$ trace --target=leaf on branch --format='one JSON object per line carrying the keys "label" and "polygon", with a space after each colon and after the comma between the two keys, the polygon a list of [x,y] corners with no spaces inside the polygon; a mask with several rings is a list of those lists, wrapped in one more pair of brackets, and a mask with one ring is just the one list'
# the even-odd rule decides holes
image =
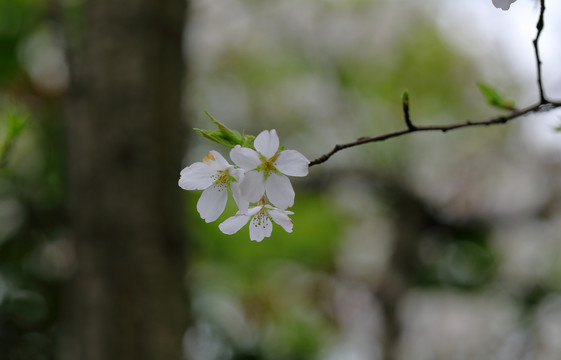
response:
{"label": "leaf on branch", "polygon": [[477,85],[480,90],[490,105],[503,109],[508,110],[515,110],[515,102],[511,100],[506,99],[497,92],[497,90],[483,83],[477,83]]}
{"label": "leaf on branch", "polygon": [[232,148],[236,145],[246,146],[247,144],[252,145],[254,136],[242,136],[239,132],[230,129],[226,126],[213,118],[206,110],[204,110],[205,114],[209,117],[210,121],[215,124],[218,128],[218,130],[208,130],[195,128],[196,131],[206,138],[213,141],[228,147]]}

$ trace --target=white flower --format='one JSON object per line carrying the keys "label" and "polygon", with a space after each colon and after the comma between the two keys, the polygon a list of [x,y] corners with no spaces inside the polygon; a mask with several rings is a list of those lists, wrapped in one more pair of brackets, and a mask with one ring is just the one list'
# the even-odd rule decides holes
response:
{"label": "white flower", "polygon": [[493,4],[496,8],[499,8],[506,11],[507,10],[509,9],[510,5],[516,1],[517,0],[492,0]]}
{"label": "white flower", "polygon": [[186,190],[204,190],[197,204],[197,209],[201,217],[208,223],[216,220],[224,211],[227,200],[227,195],[228,189],[231,189],[235,201],[240,209],[247,209],[249,203],[241,196],[240,187],[240,183],[243,178],[243,171],[240,169],[236,169],[226,161],[222,155],[215,151],[210,151],[208,155],[203,159],[203,162],[197,162],[185,168],[181,171],[178,183],[180,187]]}
{"label": "white flower", "polygon": [[290,233],[292,232],[293,224],[288,215],[292,215],[293,212],[284,210],[267,205],[259,205],[249,209],[245,212],[240,211],[234,216],[227,219],[219,225],[219,229],[224,233],[230,235],[238,232],[249,220],[250,224],[249,231],[251,240],[260,242],[266,237],[270,237],[271,235],[273,226],[271,220],[281,226],[286,231]]}
{"label": "white flower", "polygon": [[242,192],[249,202],[257,202],[265,193],[270,202],[279,209],[285,209],[294,205],[294,191],[290,182],[286,175],[302,177],[308,174],[309,160],[297,150],[284,150],[279,152],[279,139],[275,129],[270,131],[266,130],[262,132],[255,138],[254,143],[255,150],[237,145],[230,151],[230,157],[235,164],[246,171],[244,180],[241,184]]}

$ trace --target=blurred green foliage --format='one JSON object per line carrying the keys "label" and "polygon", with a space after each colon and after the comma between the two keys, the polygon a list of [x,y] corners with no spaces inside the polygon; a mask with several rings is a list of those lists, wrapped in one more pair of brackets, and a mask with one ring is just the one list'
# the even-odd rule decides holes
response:
{"label": "blurred green foliage", "polygon": [[59,306],[58,289],[62,277],[52,271],[51,260],[46,260],[45,250],[57,241],[66,225],[64,210],[63,151],[60,100],[51,95],[43,93],[35,87],[22,61],[22,50],[32,33],[48,22],[48,2],[40,0],[0,0],[0,85],[0,204],[0,358],[9,360],[54,359],[56,353],[57,333],[55,329]]}
{"label": "blurred green foliage", "polygon": [[18,58],[21,44],[25,37],[35,29],[42,20],[44,10],[47,2],[43,0],[0,0],[0,52],[2,55],[0,58],[0,84],[4,85],[18,77],[25,76],[20,62]]}
{"label": "blurred green foliage", "polygon": [[9,103],[0,114],[0,118],[5,125],[5,129],[3,129],[5,134],[4,138],[0,141],[0,170],[7,165],[8,158],[11,148],[18,137],[27,125],[27,115],[15,106]]}
{"label": "blurred green foliage", "polygon": [[[416,15],[390,28],[373,26],[366,39],[392,35],[386,42],[372,42],[353,37],[351,24],[362,21],[367,25],[382,7],[383,1],[350,0],[300,2],[293,12],[283,13],[282,2],[234,1],[220,5],[237,4],[242,10],[222,20],[253,21],[248,31],[214,51],[203,48],[187,53],[202,66],[193,68],[188,92],[195,109],[208,108],[217,118],[242,134],[276,128],[284,139],[305,148],[309,157],[325,152],[338,142],[404,128],[400,93],[407,87],[413,123],[447,123],[487,114],[474,80],[480,78],[476,64],[447,43],[444,35],[426,15]],[[381,179],[404,189],[412,185],[410,168],[415,161],[429,162],[432,154],[427,148],[415,147],[408,138],[349,150],[324,169],[312,168],[309,180],[295,181],[294,231],[291,235],[275,225],[272,236],[261,243],[250,242],[247,227],[233,235],[223,235],[216,225],[237,211],[231,199],[222,218],[208,225],[196,214],[197,193],[185,192],[190,264],[187,274],[193,325],[186,333],[204,348],[197,359],[317,359],[342,338],[347,324],[338,317],[336,289],[341,283],[365,287],[372,295],[386,268],[366,268],[362,278],[351,271],[363,262],[391,263],[391,244],[398,230],[415,226],[415,220],[402,217],[411,209],[393,202],[398,192],[371,183]],[[59,290],[72,272],[72,255],[66,216],[66,182],[61,97],[42,92],[20,61],[21,51],[30,34],[51,20],[46,0],[0,0],[0,97],[14,98],[18,106],[0,106],[0,158],[8,160],[0,176],[0,360],[56,359],[57,321],[63,309]],[[494,244],[493,219],[472,224],[450,215],[428,221],[414,229],[410,245],[413,263],[405,281],[410,288],[452,290],[470,294],[486,290],[503,281],[500,265],[506,255]],[[452,146],[442,152],[466,153],[466,157],[501,151],[505,129],[478,132],[476,136],[448,134]],[[529,314],[553,291],[560,288],[561,268],[557,262],[549,275],[514,294]],[[359,249],[346,266],[341,258],[355,243],[381,243],[389,238],[390,248]],[[287,19],[314,12],[317,30],[301,31]],[[241,135],[220,128],[206,137],[218,136],[228,146],[240,142]],[[349,20],[329,35],[324,35],[321,26],[340,17]],[[75,2],[64,1],[70,4],[63,12],[73,24],[81,22]],[[355,175],[356,168],[374,169],[349,186],[344,180]],[[429,217],[441,210],[433,202],[417,216]],[[479,152],[484,137],[491,138],[492,147]],[[448,153],[435,161],[444,168]],[[224,38],[237,28],[224,26]],[[219,31],[224,22],[211,22]],[[443,194],[450,188],[439,182]],[[201,150],[197,141],[190,151]],[[213,10],[210,5],[194,11]],[[384,210],[395,207],[391,217]],[[383,208],[380,215],[370,207]],[[335,39],[343,33],[350,39]],[[352,197],[355,186],[360,195]]]}
{"label": "blurred green foliage", "polygon": [[[260,243],[249,242],[247,228],[232,236],[222,235],[214,224],[206,224],[195,214],[196,194],[187,194],[186,210],[190,213],[189,231],[195,240],[191,270],[192,296],[194,300],[213,298],[216,302],[194,301],[194,320],[212,329],[207,340],[225,349],[222,357],[208,353],[195,358],[270,359],[321,359],[332,345],[341,343],[348,326],[329,302],[334,299],[325,288],[336,287],[338,282],[363,285],[376,297],[385,279],[397,288],[404,286],[407,291],[457,293],[466,297],[516,287],[504,279],[505,250],[498,249],[496,230],[511,220],[493,218],[486,210],[494,204],[479,193],[485,180],[501,186],[493,166],[480,173],[477,165],[469,177],[469,164],[502,161],[488,154],[503,154],[505,141],[512,141],[513,132],[505,127],[452,133],[443,137],[423,134],[350,149],[337,154],[327,164],[312,168],[308,179],[320,189],[296,186],[294,232],[288,235],[276,226],[271,237]],[[404,129],[402,89],[407,88],[410,115],[414,125],[439,125],[492,116],[477,85],[484,73],[472,57],[459,49],[435,22],[435,18],[411,4],[377,1],[321,1],[276,3],[239,1],[196,10],[201,41],[194,41],[191,103],[196,110],[205,106],[230,127],[252,133],[273,128],[295,148],[312,158],[327,152],[337,143]],[[251,347],[228,333],[244,332],[223,318],[231,317],[255,330],[240,338],[251,339]],[[399,202],[400,191],[411,191],[422,205],[419,209]],[[316,320],[308,323],[293,322],[291,309],[299,307]],[[541,291],[516,289],[530,297],[536,307],[552,289]],[[286,272],[294,279],[308,278],[306,290],[292,287],[279,273]],[[262,350],[268,340],[281,345],[284,352]],[[286,292],[294,292],[300,301],[287,307]],[[494,102],[504,108],[515,105],[495,96]],[[412,168],[425,169],[425,179],[417,179]],[[192,149],[208,148],[208,142],[197,142]],[[406,258],[392,259],[392,251],[402,252]],[[377,186],[376,181],[395,184],[391,187]],[[282,329],[271,336],[268,327]],[[371,343],[384,347],[372,335]],[[407,319],[399,318],[399,323],[406,327]],[[395,298],[397,308],[405,299]],[[384,248],[384,241],[390,241],[389,250]],[[240,14],[235,19],[223,14]],[[445,173],[452,167],[457,174]],[[386,209],[377,213],[371,207]],[[379,261],[381,269],[371,264]]]}

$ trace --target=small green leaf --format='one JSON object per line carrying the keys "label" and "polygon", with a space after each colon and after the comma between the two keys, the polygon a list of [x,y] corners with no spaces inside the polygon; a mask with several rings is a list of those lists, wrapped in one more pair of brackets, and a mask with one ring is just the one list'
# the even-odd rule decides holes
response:
{"label": "small green leaf", "polygon": [[198,129],[200,128],[194,128],[194,130],[198,132],[204,137],[212,141],[216,142],[220,144],[228,147],[232,147],[236,145],[235,144],[233,145],[228,141],[224,139],[221,132],[220,131],[212,130]]}
{"label": "small green leaf", "polygon": [[226,126],[213,118],[206,110],[204,110],[205,114],[209,117],[210,121],[215,124],[218,128],[218,130],[208,130],[195,128],[196,131],[206,138],[213,141],[228,147],[232,148],[236,145],[241,145],[245,143],[246,139],[239,132],[230,129]]}
{"label": "small green leaf", "polygon": [[510,110],[515,110],[515,102],[511,100],[507,100],[497,92],[497,90],[483,83],[477,83],[477,85],[484,96],[490,105],[503,109]]}

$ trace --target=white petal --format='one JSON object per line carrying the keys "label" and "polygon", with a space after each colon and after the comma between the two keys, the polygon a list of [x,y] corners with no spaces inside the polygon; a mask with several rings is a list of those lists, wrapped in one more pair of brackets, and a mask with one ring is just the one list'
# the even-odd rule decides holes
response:
{"label": "white petal", "polygon": [[267,211],[275,209],[284,213],[288,215],[293,215],[294,213],[294,212],[287,210],[283,210],[272,206],[268,204],[264,206],[266,207]]}
{"label": "white petal", "polygon": [[309,164],[309,160],[303,155],[299,152],[295,150],[286,150],[280,152],[275,162],[276,169],[286,175],[291,176],[296,176],[300,177],[308,175]]}
{"label": "white petal", "polygon": [[265,183],[265,190],[267,197],[272,204],[276,207],[283,210],[290,207],[294,204],[294,200],[295,194],[289,179],[284,175],[273,172],[271,172],[268,177]]}
{"label": "white petal", "polygon": [[265,181],[263,173],[259,171],[250,171],[245,174],[243,179],[240,184],[240,188],[243,196],[248,199],[249,202],[256,202],[260,200],[263,196],[265,192]]}
{"label": "white petal", "polygon": [[238,214],[234,216],[227,219],[219,225],[219,229],[225,234],[231,235],[237,232],[247,223],[251,216],[242,214]]}
{"label": "white petal", "polygon": [[216,175],[216,172],[203,162],[197,162],[183,169],[180,174],[180,178],[178,182],[179,186],[184,189],[189,190],[203,190],[211,186],[214,180],[212,176]]}
{"label": "white petal", "polygon": [[230,151],[230,157],[235,164],[242,168],[246,170],[252,170],[261,164],[261,160],[259,154],[255,150],[237,145]]}
{"label": "white petal", "polygon": [[254,215],[258,213],[263,207],[264,206],[256,206],[252,208],[247,211],[247,215],[253,216]]}
{"label": "white petal", "polygon": [[272,232],[272,224],[270,219],[265,213],[261,212],[251,218],[250,226],[249,230],[250,234],[250,239],[254,241],[258,241],[258,242],[262,241],[264,237],[270,237]]}
{"label": "white petal", "polygon": [[212,150],[208,153],[211,154],[214,158],[214,160],[210,160],[209,162],[209,166],[214,169],[218,171],[220,170],[224,170],[231,166],[223,156],[219,153],[216,151]]}
{"label": "white petal", "polygon": [[235,168],[232,166],[231,165],[228,169],[228,171],[229,175],[233,177],[237,182],[241,182],[242,181],[245,174],[245,171],[239,168]]}
{"label": "white petal", "polygon": [[268,212],[273,221],[279,225],[286,231],[290,234],[292,232],[293,224],[292,220],[289,217],[286,211],[281,210],[277,209],[272,209],[268,211]]}
{"label": "white petal", "polygon": [[204,191],[201,196],[197,204],[197,209],[201,217],[208,223],[216,220],[224,211],[227,200],[227,189],[222,183],[217,185],[213,185]]}
{"label": "white petal", "polygon": [[247,212],[249,205],[250,201],[249,200],[246,196],[243,196],[240,186],[240,183],[236,182],[232,182],[231,181],[230,186],[234,200],[236,203],[240,212],[243,213]]}
{"label": "white petal", "polygon": [[265,130],[260,133],[254,140],[254,145],[255,149],[265,157],[269,159],[275,155],[279,147],[279,139],[275,129],[269,131]]}

